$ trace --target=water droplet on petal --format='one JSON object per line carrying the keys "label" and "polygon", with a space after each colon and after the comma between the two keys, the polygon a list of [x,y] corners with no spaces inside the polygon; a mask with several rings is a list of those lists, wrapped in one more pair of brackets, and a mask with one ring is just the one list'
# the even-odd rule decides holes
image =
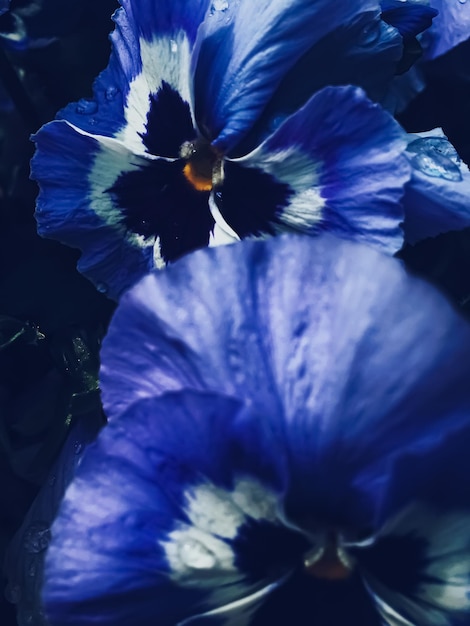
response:
{"label": "water droplet on petal", "polygon": [[51,537],[49,525],[45,523],[38,522],[31,525],[26,531],[24,537],[24,546],[27,552],[31,554],[36,554],[45,550],[49,543]]}
{"label": "water droplet on petal", "polygon": [[437,153],[433,154],[423,153],[417,153],[411,160],[413,167],[428,176],[457,182],[462,180],[462,175],[459,168],[449,159]]}
{"label": "water droplet on petal", "polygon": [[407,151],[416,153],[423,152],[435,151],[452,160],[456,165],[460,164],[461,160],[454,146],[444,137],[427,137],[423,138],[420,138],[410,143],[407,147]]}
{"label": "water droplet on petal", "polygon": [[460,4],[465,4],[467,0],[458,0]]}
{"label": "water droplet on petal", "polygon": [[216,556],[204,545],[201,542],[194,539],[186,539],[179,547],[179,556],[184,564],[191,568],[198,569],[209,569],[215,566],[217,562]]}
{"label": "water droplet on petal", "polygon": [[117,87],[113,86],[109,86],[106,90],[105,92],[105,96],[108,101],[112,101],[116,96],[118,92],[119,91]]}
{"label": "water droplet on petal", "polygon": [[98,107],[96,102],[92,100],[81,99],[77,104],[76,109],[77,112],[81,114],[92,114],[96,112]]}
{"label": "water droplet on petal", "polygon": [[171,41],[170,39],[170,49],[172,53],[176,53],[178,50],[178,45],[176,41],[172,39]]}
{"label": "water droplet on petal", "polygon": [[21,597],[21,589],[19,585],[8,585],[6,586],[4,594],[6,599],[9,603],[16,604],[20,601]]}
{"label": "water droplet on petal", "polygon": [[100,282],[101,283],[97,283],[96,287],[99,292],[103,294],[106,294],[108,290],[108,287],[106,283]]}
{"label": "water droplet on petal", "polygon": [[77,455],[81,453],[83,447],[81,442],[77,441],[74,444],[74,453]]}

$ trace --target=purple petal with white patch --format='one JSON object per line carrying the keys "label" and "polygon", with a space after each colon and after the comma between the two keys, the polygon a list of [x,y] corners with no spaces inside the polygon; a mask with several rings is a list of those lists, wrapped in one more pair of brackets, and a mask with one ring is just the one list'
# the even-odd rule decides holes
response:
{"label": "purple petal with white patch", "polygon": [[[306,102],[315,89],[345,80],[344,64],[351,70],[352,76],[360,79],[358,68],[362,66],[362,78],[369,73],[363,62],[366,57],[381,57],[382,77],[391,78],[401,54],[401,38],[396,30],[391,29],[380,20],[380,3],[373,0],[362,0],[351,3],[341,3],[332,12],[330,3],[324,0],[313,3],[300,0],[291,3],[286,0],[263,1],[254,12],[250,1],[231,2],[218,0],[213,2],[208,16],[199,30],[193,63],[194,79],[195,115],[199,127],[213,142],[218,149],[233,156],[234,149],[240,156],[240,150],[236,147],[251,128],[275,94],[286,74],[302,70],[295,65],[306,61],[308,72],[302,72],[295,85],[308,82],[323,63],[329,69],[324,83],[315,78],[300,102],[282,103],[281,109],[287,108],[288,114]],[[333,61],[325,60],[324,41],[331,37],[335,44],[327,48],[333,52]],[[348,60],[349,54],[356,59],[356,64]],[[305,58],[312,51],[313,59]],[[313,53],[317,45],[319,54]],[[345,82],[351,82],[351,76]]]}
{"label": "purple petal with white patch", "polygon": [[394,626],[454,626],[467,623],[470,616],[470,532],[470,508],[445,512],[423,504],[415,504],[404,510],[385,525],[367,548],[356,553],[368,587],[377,600],[377,607],[387,624]]}
{"label": "purple petal with white patch", "polygon": [[[132,623],[148,626],[156,621],[163,626],[191,623],[185,619],[214,610],[227,614],[246,605],[247,596],[263,597],[292,566],[308,545],[306,539],[279,523],[279,467],[283,465],[267,423],[259,417],[253,418],[236,401],[216,395],[187,392],[137,402],[121,419],[105,428],[95,444],[88,449],[61,506],[60,513],[52,529],[52,542],[46,559],[45,609],[51,624],[80,626],[98,620],[102,624],[125,625]],[[240,429],[249,440],[260,442],[266,454],[260,457],[247,451]]]}
{"label": "purple petal with white patch", "polygon": [[64,121],[57,121],[44,126],[35,136],[37,151],[32,163],[32,177],[41,182],[41,190],[37,203],[36,216],[39,234],[56,239],[83,251],[77,268],[95,283],[98,289],[114,299],[156,265],[170,261],[195,248],[208,245],[214,222],[207,205],[208,194],[196,191],[185,178],[182,171],[184,163],[179,160],[159,158],[143,153],[139,156],[117,139],[90,135]]}
{"label": "purple petal with white patch", "polygon": [[[108,67],[102,72],[95,82],[93,99],[80,101],[69,105],[59,113],[58,117],[67,120],[88,132],[110,136],[116,136],[138,151],[146,150],[148,147],[141,137],[147,135],[150,118],[155,116],[154,108],[158,106],[159,90],[165,85],[177,92],[189,109],[190,95],[190,57],[197,31],[207,9],[207,0],[196,0],[189,5],[182,0],[158,2],[158,6],[149,0],[122,0],[120,9],[116,11],[114,18],[116,27],[111,37],[113,47]],[[167,125],[178,126],[177,112],[163,102],[158,112],[162,129]],[[155,152],[159,156],[173,156]]]}
{"label": "purple petal with white patch", "polygon": [[457,152],[439,128],[419,135],[410,136],[406,153],[412,166],[412,175],[405,188],[404,202],[405,212],[405,220],[403,226],[406,241],[412,245],[427,237],[434,237],[445,232],[462,229],[470,226],[470,172],[466,164],[462,162]]}
{"label": "purple petal with white patch", "polygon": [[[410,175],[410,167],[403,153],[406,145],[405,134],[392,117],[370,101],[362,90],[352,87],[328,87],[315,94],[301,110],[287,119],[275,133],[248,156],[224,162],[224,184],[216,195],[216,202],[224,219],[240,237],[292,230],[310,233],[326,230],[344,237],[364,241],[392,254],[402,248],[403,234],[400,225],[404,217],[401,201],[405,185]],[[246,188],[253,191],[246,199]]]}
{"label": "purple petal with white patch", "polygon": [[115,204],[110,194],[106,192],[115,182],[120,172],[137,171],[153,162],[143,157],[130,158],[130,153],[121,143],[110,138],[89,136],[63,121],[57,121],[44,126],[34,137],[38,149],[32,161],[32,178],[41,181],[41,190],[37,201],[36,214],[39,234],[56,239],[83,251],[77,268],[91,279],[100,291],[117,300],[120,294],[154,266],[154,242],[127,229],[123,214]]}

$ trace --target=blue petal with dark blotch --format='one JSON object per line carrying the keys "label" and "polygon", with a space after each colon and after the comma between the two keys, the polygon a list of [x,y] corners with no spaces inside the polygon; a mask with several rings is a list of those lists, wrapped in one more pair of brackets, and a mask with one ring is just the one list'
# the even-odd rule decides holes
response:
{"label": "blue petal with dark blotch", "polygon": [[[95,621],[116,626],[131,624],[173,626],[192,616],[226,607],[266,588],[285,574],[306,548],[307,541],[276,521],[278,491],[283,480],[282,458],[269,422],[248,412],[235,400],[212,394],[186,392],[145,400],[134,405],[126,415],[103,430],[96,443],[87,450],[73,483],[67,492],[52,530],[53,539],[47,555],[44,592],[45,610],[51,624],[77,626]],[[262,563],[250,561],[260,537],[262,542],[258,549]],[[290,548],[283,551],[276,550],[278,543]]]}
{"label": "blue petal with dark blotch", "polygon": [[153,243],[144,241],[126,228],[123,222],[124,217],[106,190],[126,169],[135,168],[136,156],[133,165],[130,153],[120,144],[111,139],[111,149],[96,138],[81,133],[63,121],[55,121],[43,127],[33,138],[38,148],[31,164],[31,177],[41,182],[35,215],[40,235],[56,239],[83,252],[77,268],[95,283],[98,289],[115,299],[126,289],[153,267]]}

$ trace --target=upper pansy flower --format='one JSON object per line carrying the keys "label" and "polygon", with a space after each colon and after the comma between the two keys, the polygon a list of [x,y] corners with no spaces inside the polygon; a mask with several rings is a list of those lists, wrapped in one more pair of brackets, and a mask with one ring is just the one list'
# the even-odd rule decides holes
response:
{"label": "upper pansy flower", "polygon": [[340,606],[363,625],[446,626],[466,623],[470,617],[469,444],[470,397],[468,359],[470,327],[432,287],[406,273],[400,263],[370,248],[324,235],[317,238],[284,237],[196,252],[162,272],[154,272],[125,294],[111,324],[102,352],[102,390],[110,422],[86,453],[52,527],[52,540],[46,559],[45,608],[52,626],[113,625],[265,624],[269,623],[332,624]]}
{"label": "upper pansy flower", "polygon": [[115,16],[116,28],[112,36],[113,50],[108,68],[96,79],[94,98],[70,105],[36,135],[37,152],[32,163],[32,174],[41,187],[36,214],[40,233],[82,249],[79,269],[114,298],[151,268],[167,263],[196,248],[235,239],[276,233],[285,229],[309,232],[331,230],[348,237],[363,239],[392,253],[401,248],[403,211],[400,202],[404,184],[409,176],[409,165],[402,154],[405,144],[400,127],[358,88],[324,86],[357,83],[372,97],[379,97],[394,74],[402,55],[402,36],[381,19],[380,3],[372,0],[341,2],[332,12],[330,1],[265,0],[254,9],[251,0],[204,2],[125,0]]}

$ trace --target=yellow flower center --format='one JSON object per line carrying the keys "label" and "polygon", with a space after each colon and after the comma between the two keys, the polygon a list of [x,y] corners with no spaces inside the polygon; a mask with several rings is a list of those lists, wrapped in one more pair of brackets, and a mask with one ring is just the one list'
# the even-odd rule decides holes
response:
{"label": "yellow flower center", "polygon": [[183,170],[184,176],[193,187],[199,191],[209,191],[215,186],[222,182],[222,156],[211,146],[209,142],[203,139],[195,139],[197,140],[185,142],[180,149],[180,157],[186,161]]}

